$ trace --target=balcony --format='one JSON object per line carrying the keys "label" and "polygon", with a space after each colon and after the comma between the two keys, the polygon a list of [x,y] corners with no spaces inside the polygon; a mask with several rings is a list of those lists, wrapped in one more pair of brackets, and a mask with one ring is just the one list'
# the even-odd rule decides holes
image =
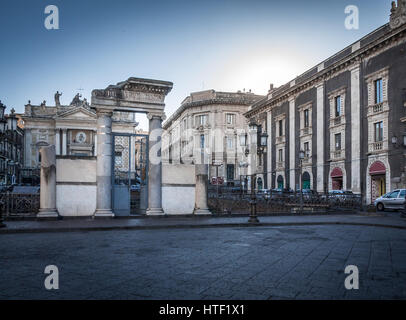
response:
{"label": "balcony", "polygon": [[375,142],[369,144],[369,152],[385,152],[387,149],[388,147],[386,139],[385,141],[381,141]]}
{"label": "balcony", "polygon": [[306,128],[302,128],[300,131],[300,136],[302,137],[307,135],[311,135],[312,133],[312,128],[310,127],[304,127]]}
{"label": "balcony", "polygon": [[383,102],[381,103],[380,103],[368,106],[368,116],[370,116],[384,112],[389,110],[389,107],[387,102]]}
{"label": "balcony", "polygon": [[333,160],[342,159],[344,154],[344,151],[342,150],[336,150],[332,152],[331,153],[331,159]]}
{"label": "balcony", "polygon": [[330,120],[330,128],[333,127],[338,126],[344,124],[345,124],[345,119],[343,115],[341,116],[339,116]]}
{"label": "balcony", "polygon": [[276,169],[279,170],[284,170],[285,165],[283,161],[281,162],[282,161],[278,161],[276,164]]}

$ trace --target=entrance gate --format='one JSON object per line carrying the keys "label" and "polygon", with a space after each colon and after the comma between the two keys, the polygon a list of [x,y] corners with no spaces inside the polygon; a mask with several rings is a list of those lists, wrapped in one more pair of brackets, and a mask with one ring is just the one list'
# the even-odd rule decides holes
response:
{"label": "entrance gate", "polygon": [[113,159],[112,163],[113,167],[112,182],[112,208],[116,216],[128,216],[136,214],[144,214],[147,208],[148,200],[148,136],[139,134],[113,133],[113,139],[112,150]]}

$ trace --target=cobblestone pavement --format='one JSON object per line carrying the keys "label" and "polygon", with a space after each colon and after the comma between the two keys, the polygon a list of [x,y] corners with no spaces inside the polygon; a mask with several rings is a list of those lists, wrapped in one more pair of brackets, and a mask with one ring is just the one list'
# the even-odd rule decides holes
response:
{"label": "cobblestone pavement", "polygon": [[[406,299],[406,230],[376,227],[327,225],[322,226],[191,229],[98,231],[88,232],[25,234],[0,234],[0,299],[7,299],[251,299]],[[55,265],[59,267],[60,290],[48,291],[44,288],[44,270],[47,265]],[[344,286],[345,275],[344,270],[346,265],[357,265],[360,272],[360,290],[347,291]]]}

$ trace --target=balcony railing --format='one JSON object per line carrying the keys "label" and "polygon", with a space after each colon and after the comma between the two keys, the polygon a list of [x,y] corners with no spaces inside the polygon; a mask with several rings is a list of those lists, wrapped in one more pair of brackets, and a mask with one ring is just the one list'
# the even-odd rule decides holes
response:
{"label": "balcony railing", "polygon": [[342,158],[342,150],[336,150],[332,152],[332,158],[334,159],[338,159]]}
{"label": "balcony railing", "polygon": [[284,169],[284,162],[278,161],[276,165],[277,169]]}
{"label": "balcony railing", "polygon": [[376,152],[385,151],[387,148],[387,141],[380,141],[376,142],[370,143],[369,148],[369,152]]}
{"label": "balcony railing", "polygon": [[312,128],[310,127],[304,127],[306,128],[302,128],[300,132],[301,133],[300,136],[303,136],[312,134]]}

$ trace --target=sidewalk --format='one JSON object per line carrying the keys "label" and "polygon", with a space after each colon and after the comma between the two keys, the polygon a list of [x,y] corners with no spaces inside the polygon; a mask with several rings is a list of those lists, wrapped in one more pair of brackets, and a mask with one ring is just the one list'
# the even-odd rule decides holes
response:
{"label": "sidewalk", "polygon": [[184,228],[202,228],[225,227],[279,226],[328,225],[334,224],[341,225],[351,225],[374,226],[402,229],[406,229],[406,219],[400,217],[399,213],[389,213],[383,216],[358,214],[354,215],[298,216],[259,216],[260,223],[255,225],[248,223],[248,217],[169,217],[151,218],[147,217],[128,219],[124,219],[94,220],[90,219],[78,220],[38,221],[6,221],[7,228],[0,228],[0,234],[17,233],[69,232],[82,231],[132,230],[153,229]]}

